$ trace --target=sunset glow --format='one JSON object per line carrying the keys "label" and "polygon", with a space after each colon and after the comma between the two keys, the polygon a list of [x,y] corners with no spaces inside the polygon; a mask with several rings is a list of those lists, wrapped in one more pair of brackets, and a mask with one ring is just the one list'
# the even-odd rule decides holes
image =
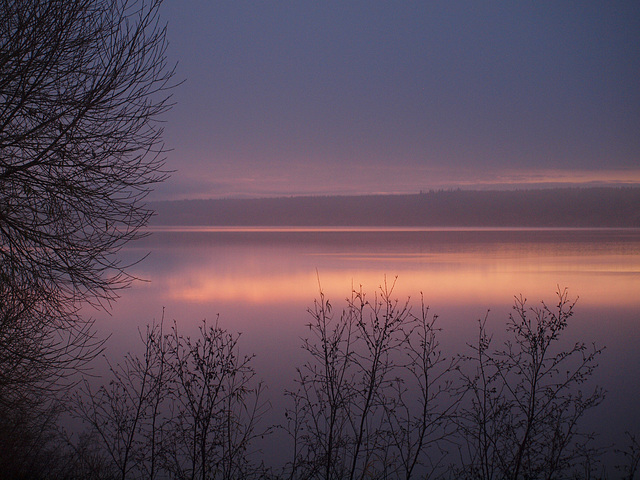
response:
{"label": "sunset glow", "polygon": [[640,15],[636,2],[554,3],[380,2],[345,4],[338,2],[187,2],[166,1],[162,8],[169,23],[169,59],[178,62],[178,75],[187,82],[174,92],[175,108],[166,116],[166,146],[172,149],[169,168],[177,172],[153,195],[159,199],[243,197],[251,196],[406,193],[443,188],[520,188],[577,185],[640,185],[640,83],[637,76],[640,69]]}
{"label": "sunset glow", "polygon": [[264,480],[521,479],[636,478],[640,461],[640,0],[539,1],[379,0],[0,0],[0,449],[0,478],[92,480],[112,478]]}
{"label": "sunset glow", "polygon": [[[521,292],[536,301],[550,296],[557,288],[566,286],[582,298],[581,303],[603,306],[612,305],[633,305],[637,303],[636,292],[640,291],[640,255],[632,252],[613,253],[596,249],[571,252],[561,245],[547,245],[544,251],[528,251],[513,244],[506,244],[502,247],[465,253],[448,253],[444,252],[395,254],[391,256],[374,251],[360,251],[356,253],[299,252],[292,256],[292,250],[270,249],[258,257],[250,247],[229,249],[220,257],[213,257],[202,263],[186,265],[186,270],[177,269],[162,284],[168,295],[175,301],[204,303],[305,304],[317,297],[320,285],[326,296],[337,301],[344,299],[352,289],[358,290],[360,285],[371,294],[386,281],[390,285],[397,275],[395,291],[399,298],[417,296],[422,292],[428,302],[447,304],[488,304],[499,303]],[[290,229],[303,232],[324,231],[320,229]]]}

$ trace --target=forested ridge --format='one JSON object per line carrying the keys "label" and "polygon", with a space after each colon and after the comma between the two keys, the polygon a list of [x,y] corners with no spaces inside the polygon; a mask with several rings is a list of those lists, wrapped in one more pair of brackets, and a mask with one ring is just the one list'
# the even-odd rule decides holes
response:
{"label": "forested ridge", "polygon": [[556,189],[501,191],[444,190],[415,194],[397,195],[279,197],[275,198],[190,200],[153,202],[152,207],[158,212],[151,224],[158,225],[259,226],[416,226],[543,227],[640,227],[640,188],[564,188]]}

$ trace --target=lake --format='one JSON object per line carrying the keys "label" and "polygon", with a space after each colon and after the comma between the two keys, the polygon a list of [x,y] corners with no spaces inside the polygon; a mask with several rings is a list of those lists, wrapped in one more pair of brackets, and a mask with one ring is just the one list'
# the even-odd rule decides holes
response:
{"label": "lake", "polygon": [[589,420],[601,432],[603,442],[616,442],[626,430],[640,432],[640,229],[466,229],[374,228],[155,228],[148,237],[131,245],[121,253],[128,260],[150,255],[131,270],[135,275],[146,280],[123,292],[110,315],[94,311],[101,335],[111,334],[106,354],[112,359],[139,347],[137,329],[165,315],[165,321],[175,320],[183,333],[192,333],[203,318],[213,321],[219,315],[221,325],[231,331],[242,332],[241,347],[245,353],[256,353],[254,367],[267,384],[275,418],[282,415],[283,389],[289,387],[297,366],[307,358],[300,346],[308,331],[309,314],[305,310],[312,306],[320,287],[338,312],[352,290],[361,288],[372,296],[382,283],[395,284],[394,293],[401,301],[410,296],[416,308],[422,295],[431,312],[439,316],[441,348],[449,355],[464,352],[477,333],[477,321],[489,312],[489,327],[500,340],[515,296],[522,294],[533,307],[543,300],[554,306],[558,288],[568,288],[570,298],[579,298],[565,338],[569,344],[577,340],[606,347],[594,379],[609,392],[604,403]]}

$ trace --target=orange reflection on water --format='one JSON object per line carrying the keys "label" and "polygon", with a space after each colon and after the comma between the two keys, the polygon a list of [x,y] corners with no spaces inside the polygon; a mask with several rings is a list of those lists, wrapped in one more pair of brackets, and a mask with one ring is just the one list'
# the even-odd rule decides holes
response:
{"label": "orange reflection on water", "polygon": [[351,254],[301,254],[297,262],[294,251],[283,249],[247,254],[241,250],[229,252],[224,262],[216,258],[173,274],[166,288],[175,300],[194,302],[242,302],[260,304],[299,302],[309,304],[318,294],[318,280],[328,298],[340,300],[349,295],[352,288],[361,286],[371,295],[386,279],[389,284],[398,276],[395,291],[399,298],[416,297],[423,292],[427,301],[436,304],[489,305],[497,302],[504,303],[520,292],[533,301],[552,298],[557,286],[569,288],[572,295],[580,295],[580,304],[632,306],[640,304],[640,256],[611,253],[567,254],[557,255],[546,253],[518,255],[511,251],[460,253],[411,254],[391,255],[374,252]]}

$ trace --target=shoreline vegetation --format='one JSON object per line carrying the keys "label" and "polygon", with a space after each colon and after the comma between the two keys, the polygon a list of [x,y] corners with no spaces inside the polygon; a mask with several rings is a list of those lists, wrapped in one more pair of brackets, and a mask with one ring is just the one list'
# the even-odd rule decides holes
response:
{"label": "shoreline vegetation", "polygon": [[150,202],[150,207],[157,212],[150,222],[149,226],[238,226],[345,227],[349,226],[372,227],[460,227],[619,228],[640,228],[640,188],[594,187],[504,191],[443,190],[400,195],[332,196],[311,196],[241,199],[180,200]]}
{"label": "shoreline vegetation", "polygon": [[[631,431],[616,446],[598,446],[597,433],[584,428],[583,422],[605,399],[605,391],[592,382],[603,347],[563,338],[576,302],[559,288],[555,302],[529,305],[523,297],[517,297],[505,326],[506,339],[498,341],[484,319],[478,320],[476,337],[463,352],[447,356],[440,345],[441,324],[423,301],[417,309],[394,297],[395,281],[368,295],[360,289],[335,307],[322,292],[309,309],[308,335],[300,340],[307,359],[297,366],[295,380],[279,403],[264,397],[268,388],[254,370],[256,355],[243,353],[238,335],[215,323],[202,322],[195,336],[184,335],[175,321],[168,325],[162,320],[141,331],[142,353],[130,353],[110,364],[110,370],[98,388],[85,380],[74,394],[72,414],[82,421],[86,430],[75,439],[67,438],[74,472],[82,471],[85,478],[268,479],[327,480],[439,478],[490,479],[563,478],[635,478],[640,460],[640,444]],[[261,450],[268,441],[278,441],[283,456],[272,465]],[[609,470],[602,458],[613,453],[617,461]]]}

